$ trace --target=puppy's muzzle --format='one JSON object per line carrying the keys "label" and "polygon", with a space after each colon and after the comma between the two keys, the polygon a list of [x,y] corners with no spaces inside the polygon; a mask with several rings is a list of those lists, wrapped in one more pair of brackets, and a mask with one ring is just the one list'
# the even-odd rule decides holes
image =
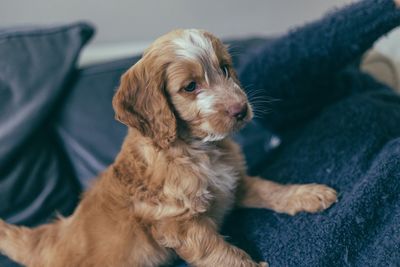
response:
{"label": "puppy's muzzle", "polygon": [[239,121],[241,121],[245,118],[246,118],[248,112],[248,108],[246,103],[241,103],[243,104],[238,103],[233,105],[228,108],[228,112],[231,117],[235,118]]}

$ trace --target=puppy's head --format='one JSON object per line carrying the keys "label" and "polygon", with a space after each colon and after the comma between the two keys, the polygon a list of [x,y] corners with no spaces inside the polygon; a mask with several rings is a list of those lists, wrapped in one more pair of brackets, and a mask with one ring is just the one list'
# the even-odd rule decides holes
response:
{"label": "puppy's head", "polygon": [[120,86],[113,100],[113,104],[117,119],[131,127],[137,128],[144,135],[153,139],[155,144],[162,148],[166,147],[177,138],[178,132],[184,138],[199,139],[205,142],[221,140],[233,131],[239,129],[252,118],[252,111],[245,94],[240,86],[232,66],[231,58],[226,48],[219,39],[204,31],[191,29],[173,31],[157,39],[144,53],[142,59],[126,72],[122,77]]}

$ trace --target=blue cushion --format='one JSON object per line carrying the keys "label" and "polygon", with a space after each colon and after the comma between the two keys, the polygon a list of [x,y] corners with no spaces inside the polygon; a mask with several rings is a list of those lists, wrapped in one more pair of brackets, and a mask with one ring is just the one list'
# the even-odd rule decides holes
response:
{"label": "blue cushion", "polygon": [[[53,130],[51,117],[55,109],[63,98],[69,82],[73,77],[76,60],[82,47],[93,34],[93,30],[88,24],[78,23],[65,26],[46,28],[0,30],[0,186],[0,217],[11,223],[30,225],[35,225],[54,217],[55,212],[67,215],[72,212],[79,198],[80,186],[76,181],[71,168],[62,149],[57,145],[59,141]],[[14,266],[7,260],[0,257],[0,266]]]}

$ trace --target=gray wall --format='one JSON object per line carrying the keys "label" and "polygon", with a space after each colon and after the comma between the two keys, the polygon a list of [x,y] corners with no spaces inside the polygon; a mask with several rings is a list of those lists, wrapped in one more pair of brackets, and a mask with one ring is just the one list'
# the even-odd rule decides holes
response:
{"label": "gray wall", "polygon": [[254,34],[268,34],[281,33],[289,28],[321,16],[325,12],[335,6],[340,6],[352,0],[263,0],[254,0],[250,1],[238,0],[205,0],[201,1],[187,0],[161,0],[157,1],[147,0],[11,0],[0,0],[0,27],[31,24],[44,24],[66,22],[71,22],[77,20],[87,20],[92,22],[97,26],[98,32],[93,44],[103,44],[112,42],[149,41],[174,28],[187,28],[192,27],[206,29],[222,37],[237,36],[244,36]]}

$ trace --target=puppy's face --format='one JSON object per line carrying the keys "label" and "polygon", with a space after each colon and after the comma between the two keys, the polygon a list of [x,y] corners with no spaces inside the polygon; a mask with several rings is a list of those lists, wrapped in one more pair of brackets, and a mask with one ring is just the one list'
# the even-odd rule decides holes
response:
{"label": "puppy's face", "polygon": [[159,146],[164,147],[177,137],[177,120],[180,125],[180,134],[206,142],[220,140],[241,127],[252,118],[253,114],[245,94],[240,86],[232,66],[231,58],[225,47],[218,38],[207,32],[198,30],[178,30],[169,33],[156,40],[145,52],[142,59],[123,76],[120,87],[113,100],[114,107],[116,111],[117,119],[132,127],[138,128],[142,133],[155,139]]}
{"label": "puppy's face", "polygon": [[252,115],[252,111],[245,94],[241,88],[234,72],[230,56],[221,41],[209,33],[197,30],[184,30],[176,34],[171,41],[174,47],[175,60],[170,63],[166,71],[166,88],[174,107],[181,119],[185,121],[189,127],[192,135],[205,141],[212,141],[221,139],[225,137],[233,131],[238,129],[251,119]]}

